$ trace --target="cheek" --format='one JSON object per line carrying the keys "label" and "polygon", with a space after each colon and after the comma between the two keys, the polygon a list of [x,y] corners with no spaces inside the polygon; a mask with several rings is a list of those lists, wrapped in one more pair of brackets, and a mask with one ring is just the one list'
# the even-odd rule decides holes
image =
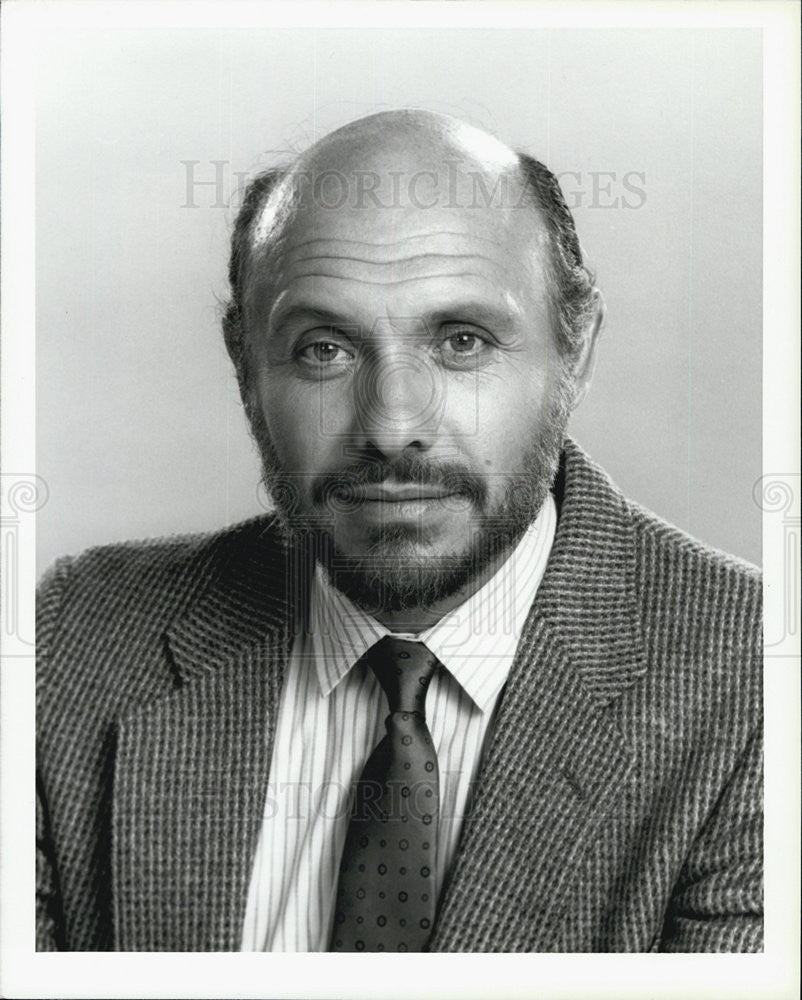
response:
{"label": "cheek", "polygon": [[268,374],[262,378],[259,389],[259,403],[272,443],[281,462],[288,470],[316,472],[329,467],[340,449],[336,423],[332,418],[334,403],[326,398],[325,388],[318,385],[305,384]]}
{"label": "cheek", "polygon": [[278,455],[283,464],[292,468],[302,467],[304,455],[312,441],[310,430],[317,424],[309,410],[309,401],[303,398],[289,386],[285,380],[265,374],[260,381],[259,390],[259,403],[268,432]]}
{"label": "cheek", "polygon": [[476,394],[472,413],[466,408],[472,428],[466,427],[464,438],[465,451],[478,471],[509,474],[518,470],[524,457],[528,454],[547,410],[547,387],[542,373],[530,372],[490,382],[479,388]]}

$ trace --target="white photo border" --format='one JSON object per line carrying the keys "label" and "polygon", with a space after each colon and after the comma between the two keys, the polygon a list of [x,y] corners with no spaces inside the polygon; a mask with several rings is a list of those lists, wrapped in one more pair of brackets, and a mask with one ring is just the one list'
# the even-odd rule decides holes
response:
{"label": "white photo border", "polygon": [[[0,909],[0,994],[15,997],[366,997],[533,997],[685,998],[725,996],[729,999],[797,996],[799,932],[799,732],[798,632],[766,656],[766,949],[763,955],[468,955],[353,956],[335,955],[35,953],[34,948],[34,794],[33,655],[2,638],[2,841]],[[577,27],[632,28],[760,27],[764,40],[764,474],[795,480],[799,503],[799,153],[798,149],[799,7],[794,3],[667,2],[459,3],[439,2],[219,3],[13,0],[2,8],[2,189],[2,473],[35,477],[35,361],[34,268],[35,88],[33,52],[42,33],[110,23],[117,27],[195,27],[270,24],[285,27],[453,27],[456,18],[462,27]],[[785,590],[776,519],[763,517],[768,634],[779,634]],[[32,541],[20,550],[17,604],[25,635],[33,636],[34,547]],[[8,566],[10,536],[3,531],[2,566]]]}

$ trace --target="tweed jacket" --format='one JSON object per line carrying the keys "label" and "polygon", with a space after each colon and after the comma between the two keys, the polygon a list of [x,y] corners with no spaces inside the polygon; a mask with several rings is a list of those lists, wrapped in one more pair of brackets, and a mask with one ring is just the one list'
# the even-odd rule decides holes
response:
{"label": "tweed jacket", "polygon": [[[430,950],[562,952],[759,951],[762,947],[761,585],[758,570],[695,541],[629,501],[569,438],[555,489],[561,515],[545,575],[523,631],[452,869],[439,901]],[[57,563],[41,585],[38,611],[37,948],[71,950],[238,951],[251,867],[262,817],[282,678],[303,598],[304,562],[281,544],[271,518],[265,516],[213,535],[102,547]]]}

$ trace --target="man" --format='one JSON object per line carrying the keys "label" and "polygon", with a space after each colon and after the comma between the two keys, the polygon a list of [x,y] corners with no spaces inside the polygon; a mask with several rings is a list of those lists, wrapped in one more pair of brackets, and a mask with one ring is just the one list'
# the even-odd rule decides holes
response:
{"label": "man", "polygon": [[418,111],[398,111],[360,120],[328,136],[290,166],[257,177],[247,192],[233,235],[225,335],[277,513],[214,535],[107,547],[58,563],[42,586],[40,605],[39,825],[38,942],[42,949],[381,951],[753,951],[762,948],[760,581],[755,569],[705,547],[624,498],[564,431],[590,380],[604,312],[556,181],[544,166],[461,122]]}

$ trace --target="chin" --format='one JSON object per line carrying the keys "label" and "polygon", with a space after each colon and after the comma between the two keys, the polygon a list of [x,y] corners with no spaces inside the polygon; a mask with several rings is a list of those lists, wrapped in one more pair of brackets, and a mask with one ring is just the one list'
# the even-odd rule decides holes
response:
{"label": "chin", "polygon": [[453,525],[448,529],[409,522],[369,526],[354,531],[336,524],[331,535],[335,550],[340,554],[352,558],[380,562],[384,560],[396,561],[435,560],[441,558],[459,559],[461,555],[455,551],[460,542],[466,538],[466,531],[456,532]]}
{"label": "chin", "polygon": [[491,545],[471,545],[459,551],[441,552],[435,543],[421,538],[420,532],[405,526],[393,526],[376,533],[368,550],[357,555],[342,551],[335,545],[325,568],[332,584],[368,613],[395,612],[414,609],[431,610],[440,602],[457,594],[482,572],[497,553]]}
{"label": "chin", "polygon": [[352,600],[356,605],[369,613],[395,612],[414,609],[419,610],[431,609],[444,599],[452,596],[464,587],[475,574],[472,559],[465,559],[461,562],[442,558],[438,560],[418,556],[413,561],[386,556],[380,562],[364,559],[357,560],[339,556],[335,565],[325,567],[333,585]]}

